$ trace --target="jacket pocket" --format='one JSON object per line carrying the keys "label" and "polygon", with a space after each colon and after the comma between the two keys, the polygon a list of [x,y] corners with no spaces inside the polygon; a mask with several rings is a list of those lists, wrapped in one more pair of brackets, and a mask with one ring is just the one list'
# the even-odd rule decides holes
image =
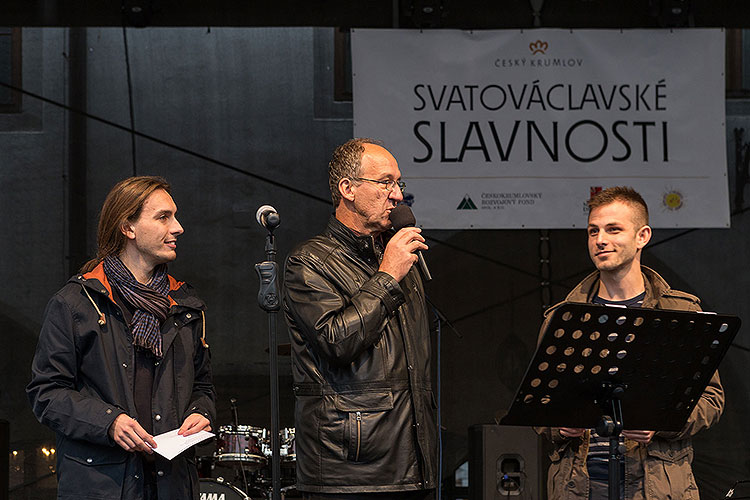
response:
{"label": "jacket pocket", "polygon": [[392,445],[388,432],[388,426],[380,425],[389,415],[394,406],[392,391],[374,393],[356,394],[340,394],[335,397],[334,403],[337,410],[347,414],[345,434],[345,449],[347,453],[347,460],[355,462],[372,462],[385,456]]}
{"label": "jacket pocket", "polygon": [[58,497],[62,499],[103,499],[119,498],[122,492],[126,469],[127,452],[118,447],[108,447],[86,443],[69,441],[64,448],[58,471]]}
{"label": "jacket pocket", "polygon": [[653,493],[655,498],[679,498],[685,500],[698,498],[698,489],[692,472],[691,465],[693,455],[691,447],[673,448],[665,446],[652,446],[659,443],[653,443],[647,449],[646,477],[647,489]]}

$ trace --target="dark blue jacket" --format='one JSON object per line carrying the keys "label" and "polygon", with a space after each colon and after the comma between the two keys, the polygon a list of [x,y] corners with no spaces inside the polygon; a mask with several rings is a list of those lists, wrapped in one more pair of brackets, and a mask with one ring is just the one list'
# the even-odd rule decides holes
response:
{"label": "dark blue jacket", "polygon": [[[139,500],[143,498],[143,480],[142,461],[137,454],[126,451],[114,443],[107,431],[120,413],[136,416],[133,390],[134,384],[135,356],[131,333],[120,308],[112,298],[112,290],[100,265],[90,273],[74,276],[48,303],[32,368],[32,379],[26,390],[33,410],[39,421],[53,429],[57,436],[58,499]],[[158,362],[154,376],[152,426],[155,435],[177,428],[190,413],[200,413],[207,417],[215,429],[215,392],[211,381],[210,354],[204,339],[204,304],[188,285],[170,278],[170,309],[162,328],[164,357]],[[156,464],[159,500],[199,499],[198,479],[192,449],[169,461],[158,455]]]}

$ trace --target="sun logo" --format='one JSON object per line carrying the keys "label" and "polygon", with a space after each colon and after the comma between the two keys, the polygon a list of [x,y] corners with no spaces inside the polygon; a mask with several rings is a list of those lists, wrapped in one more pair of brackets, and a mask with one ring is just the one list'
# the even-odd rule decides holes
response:
{"label": "sun logo", "polygon": [[663,207],[670,211],[674,211],[678,210],[683,207],[684,202],[684,198],[681,192],[674,190],[670,190],[664,194],[662,199]]}
{"label": "sun logo", "polygon": [[529,47],[533,55],[541,54],[545,54],[548,47],[548,43],[540,40],[536,41],[531,43],[530,42]]}

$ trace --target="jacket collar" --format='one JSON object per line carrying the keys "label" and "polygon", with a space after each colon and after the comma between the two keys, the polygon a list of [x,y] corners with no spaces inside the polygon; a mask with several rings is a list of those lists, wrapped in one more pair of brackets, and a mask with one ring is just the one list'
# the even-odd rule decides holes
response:
{"label": "jacket collar", "polygon": [[[100,262],[93,270],[87,273],[76,275],[70,278],[69,282],[75,282],[98,294],[106,295],[112,303],[115,303],[112,293],[112,287],[103,269],[103,264]],[[182,306],[201,310],[205,310],[205,305],[199,298],[187,292],[189,285],[183,282],[177,280],[168,274],[169,286],[169,295],[170,306]]]}
{"label": "jacket collar", "polygon": [[[333,214],[328,221],[327,232],[335,239],[348,248],[352,250],[363,259],[369,261],[371,260],[378,261],[375,249],[375,241],[372,235],[359,235],[336,218]],[[392,229],[383,234],[383,247],[393,234]]]}
{"label": "jacket collar", "polygon": [[[641,270],[644,280],[646,294],[643,303],[643,307],[653,307],[659,298],[667,294],[671,289],[668,283],[655,271],[647,267],[642,265]],[[566,297],[566,301],[575,302],[590,302],[598,292],[600,283],[600,273],[598,270],[591,273],[578,284]]]}

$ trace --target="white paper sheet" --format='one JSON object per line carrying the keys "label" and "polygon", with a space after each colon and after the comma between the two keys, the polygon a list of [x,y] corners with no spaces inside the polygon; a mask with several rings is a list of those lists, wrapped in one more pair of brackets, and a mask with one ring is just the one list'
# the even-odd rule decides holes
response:
{"label": "white paper sheet", "polygon": [[216,435],[206,431],[199,431],[198,433],[188,436],[178,435],[179,428],[153,437],[158,446],[152,450],[170,460],[190,447]]}

